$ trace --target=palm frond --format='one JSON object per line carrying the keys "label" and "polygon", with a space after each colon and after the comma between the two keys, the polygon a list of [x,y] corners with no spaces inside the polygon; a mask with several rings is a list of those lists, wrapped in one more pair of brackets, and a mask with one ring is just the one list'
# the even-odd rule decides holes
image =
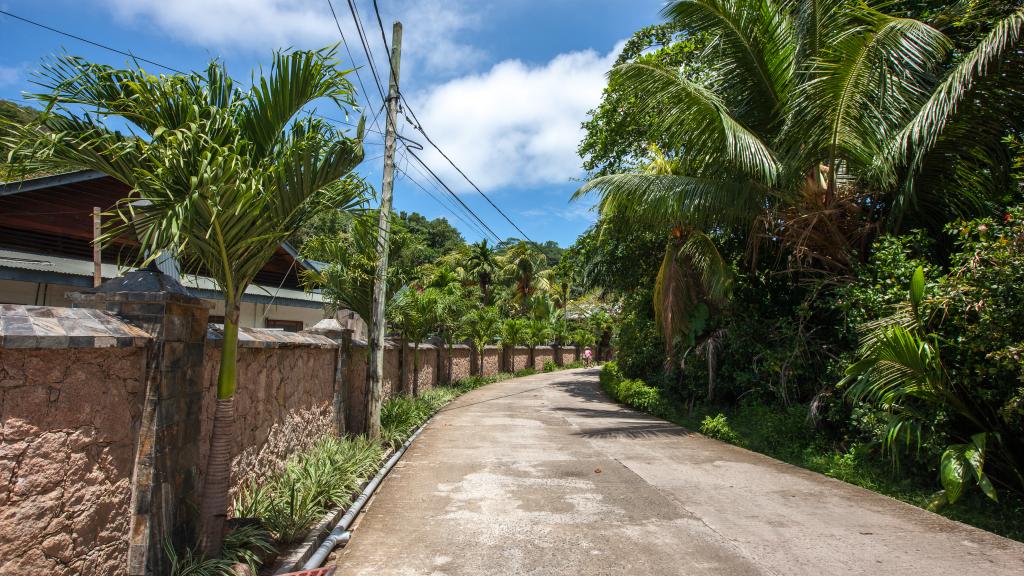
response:
{"label": "palm frond", "polygon": [[779,168],[778,163],[771,149],[753,132],[734,116],[720,95],[711,89],[687,78],[678,71],[643,63],[630,63],[616,67],[611,74],[615,82],[638,98],[640,111],[659,119],[652,129],[652,136],[669,144],[673,149],[686,150],[687,157],[702,160],[694,167],[700,167],[709,162],[724,170],[737,171],[750,178],[767,184],[775,181]]}
{"label": "palm frond", "polygon": [[716,70],[717,84],[721,89],[721,93],[729,95],[730,107],[749,124],[763,130],[775,124],[788,99],[793,75],[797,44],[789,11],[782,3],[771,0],[677,0],[667,5],[663,11],[665,15],[697,33],[705,33],[716,39],[707,50],[709,59],[713,59]]}

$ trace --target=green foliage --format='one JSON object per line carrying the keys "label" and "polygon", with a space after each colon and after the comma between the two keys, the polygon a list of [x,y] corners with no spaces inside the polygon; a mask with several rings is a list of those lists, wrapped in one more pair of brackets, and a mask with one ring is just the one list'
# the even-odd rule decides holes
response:
{"label": "green foliage", "polygon": [[599,379],[602,388],[612,399],[642,411],[653,412],[657,411],[662,404],[661,392],[657,389],[646,384],[641,380],[624,378],[616,362],[611,361],[604,364],[600,372]]}
{"label": "green foliage", "polygon": [[[374,279],[379,255],[376,250],[379,212],[370,211],[355,217],[349,217],[343,228],[334,234],[315,235],[307,239],[302,246],[302,257],[327,263],[323,269],[306,269],[300,273],[306,290],[320,289],[323,295],[327,312],[332,313],[344,309],[353,310],[368,324],[371,317]],[[409,244],[412,239],[397,226],[389,240],[389,259],[398,256]],[[390,269],[385,296],[389,301],[406,281],[407,272],[399,268]]]}
{"label": "green foliage", "polygon": [[530,367],[517,370],[513,373],[515,377],[522,377],[535,375],[537,373],[535,369]]}
{"label": "green foliage", "polygon": [[259,518],[279,543],[289,543],[299,538],[330,509],[347,505],[361,484],[375,472],[383,454],[381,446],[364,438],[346,439],[327,437],[318,442],[313,449],[288,460],[281,471],[259,480],[254,480],[235,497],[233,505],[233,516],[243,518]]}
{"label": "green foliage", "polygon": [[739,443],[739,437],[732,429],[729,424],[727,417],[721,412],[714,416],[707,415],[701,423],[699,429],[700,433],[712,438],[735,444]]}
{"label": "green foliage", "polygon": [[560,367],[552,360],[546,360],[543,365],[543,372],[547,373],[556,371]]}

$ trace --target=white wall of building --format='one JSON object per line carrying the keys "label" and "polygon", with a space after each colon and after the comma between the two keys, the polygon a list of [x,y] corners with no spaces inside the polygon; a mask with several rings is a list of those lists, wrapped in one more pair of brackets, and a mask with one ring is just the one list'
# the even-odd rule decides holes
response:
{"label": "white wall of building", "polygon": [[[71,301],[66,298],[65,293],[80,291],[80,287],[56,284],[43,284],[31,282],[0,280],[0,303],[65,307],[71,307]],[[240,325],[244,327],[262,328],[267,327],[267,320],[298,321],[303,322],[303,328],[309,328],[324,318],[325,314],[323,309],[276,304],[270,305],[248,302],[243,302],[241,308]],[[202,299],[211,306],[210,315],[223,316],[223,302],[207,299]]]}

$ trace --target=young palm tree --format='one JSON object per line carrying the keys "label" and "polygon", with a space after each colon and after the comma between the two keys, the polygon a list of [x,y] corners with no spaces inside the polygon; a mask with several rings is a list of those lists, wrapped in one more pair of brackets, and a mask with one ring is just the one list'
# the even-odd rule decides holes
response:
{"label": "young palm tree", "polygon": [[437,306],[437,325],[438,333],[446,347],[445,383],[450,386],[453,367],[452,351],[460,333],[463,320],[470,308],[470,302],[461,286],[456,281],[438,289]]}
{"label": "young palm tree", "polygon": [[490,295],[489,288],[493,280],[494,275],[497,270],[497,264],[495,252],[488,244],[487,240],[483,239],[480,243],[472,245],[470,254],[467,263],[467,270],[476,276],[478,282],[482,292],[483,306],[490,306]]}
{"label": "young palm tree", "polygon": [[485,346],[493,340],[498,334],[500,323],[500,318],[497,310],[493,306],[484,308],[476,308],[465,315],[462,319],[459,335],[460,338],[467,339],[471,341],[478,356],[479,375],[483,375],[484,366]]}
{"label": "young palm tree", "polygon": [[[353,91],[332,50],[276,52],[270,74],[246,90],[235,85],[221,63],[212,63],[205,72],[157,77],[140,69],[116,69],[70,56],[58,57],[43,66],[40,83],[51,92],[33,96],[47,106],[37,123],[10,127],[8,139],[14,159],[26,168],[87,169],[100,171],[128,185],[132,192],[119,205],[116,224],[106,235],[111,238],[132,233],[139,241],[141,260],[168,253],[179,259],[184,269],[213,277],[224,295],[225,319],[215,415],[201,509],[204,553],[219,554],[227,508],[237,372],[239,308],[244,292],[276,250],[316,210],[349,209],[364,201],[362,192],[341,180],[362,160],[362,122],[354,140],[317,118],[298,115],[315,100],[326,98],[345,108],[354,105]],[[114,132],[103,123],[107,118],[119,118],[132,127],[132,136]]]}
{"label": "young palm tree", "polygon": [[419,345],[437,328],[439,309],[439,290],[435,288],[422,289],[411,287],[403,290],[396,296],[388,311],[392,321],[399,326],[403,337],[403,353],[408,341],[413,341],[413,363],[412,392],[413,396],[418,396],[419,386]]}
{"label": "young palm tree", "polygon": [[510,357],[511,367],[510,371],[515,373],[515,347],[524,343],[527,337],[528,321],[516,318],[510,318],[501,323],[500,329],[499,338],[503,346],[512,348]]}
{"label": "young palm tree", "polygon": [[536,360],[536,347],[550,342],[552,335],[552,326],[549,320],[534,319],[527,322],[526,337],[526,342],[529,347],[529,359],[531,367],[535,366]]}
{"label": "young palm tree", "polygon": [[[328,263],[325,267],[317,270],[303,270],[300,275],[306,290],[321,289],[329,314],[344,309],[353,310],[368,326],[371,322],[373,285],[378,256],[376,248],[377,242],[378,211],[372,210],[360,214],[352,220],[347,231],[337,236],[315,236],[307,240],[302,247],[302,255],[309,259]],[[406,281],[404,277],[398,270],[389,271],[384,300],[390,301]],[[407,244],[405,235],[393,234],[389,243],[389,261],[394,262]],[[351,186],[361,186],[361,182],[352,179]]]}

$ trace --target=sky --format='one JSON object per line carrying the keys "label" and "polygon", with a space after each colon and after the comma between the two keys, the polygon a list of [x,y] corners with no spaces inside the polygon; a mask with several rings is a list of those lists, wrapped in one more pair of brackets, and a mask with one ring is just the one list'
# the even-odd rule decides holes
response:
{"label": "sky", "polygon": [[[569,202],[584,176],[576,150],[583,133],[579,125],[599,102],[608,71],[624,41],[638,28],[658,22],[661,0],[378,0],[390,43],[391,21],[402,20],[404,31],[401,70],[402,91],[425,131],[452,160],[535,242],[553,240],[566,247],[596,219],[589,202]],[[0,9],[180,70],[202,69],[213,57],[224,61],[233,77],[243,82],[279,48],[319,48],[341,41],[326,0],[0,0]],[[128,58],[0,15],[0,98],[22,100],[25,93],[39,91],[31,80],[43,59],[63,51],[120,67]],[[378,189],[383,171],[383,114],[371,121],[382,105],[360,45],[347,0],[332,0],[354,58],[339,48],[344,63],[357,69],[367,92],[358,96],[363,106],[348,119],[367,116],[366,159],[357,171]],[[394,209],[447,218],[472,243],[489,234],[455,206],[455,201],[434,186],[421,168],[399,147]],[[439,155],[407,121],[398,122],[402,136],[425,146],[418,154],[499,237],[522,236]],[[387,59],[371,0],[355,1],[386,90]],[[316,109],[325,116],[340,118],[343,113],[327,104]],[[359,89],[356,73],[350,77]]]}

